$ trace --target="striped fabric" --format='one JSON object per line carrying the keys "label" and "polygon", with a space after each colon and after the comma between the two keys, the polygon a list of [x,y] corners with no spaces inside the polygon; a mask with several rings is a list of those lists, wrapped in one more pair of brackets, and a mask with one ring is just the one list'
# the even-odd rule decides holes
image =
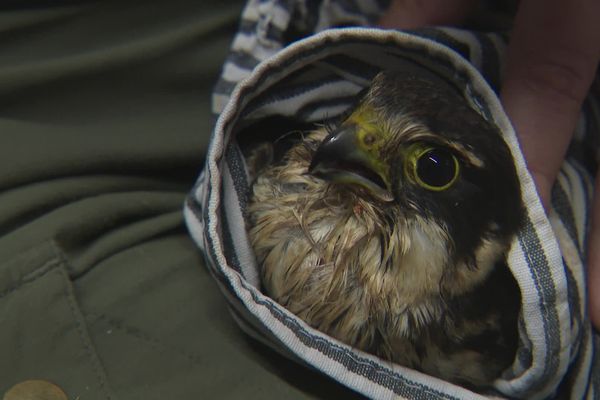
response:
{"label": "striped fabric", "polygon": [[210,270],[230,305],[233,316],[245,331],[289,357],[318,369],[341,383],[371,398],[443,399],[484,398],[467,390],[353,349],[315,330],[260,292],[258,269],[246,234],[244,218],[249,183],[243,158],[236,142],[236,135],[244,127],[263,118],[276,115],[291,116],[307,122],[325,121],[345,111],[356,95],[378,71],[405,62],[418,63],[455,82],[475,110],[499,127],[514,156],[527,210],[526,223],[509,253],[509,265],[521,288],[523,300],[519,329],[521,342],[514,363],[495,384],[496,391],[488,396],[531,399],[556,397],[578,399],[600,397],[600,373],[593,356],[595,338],[586,312],[584,264],[592,185],[589,167],[599,132],[600,103],[594,98],[588,98],[569,154],[553,191],[551,212],[546,217],[520,152],[515,134],[497,98],[505,42],[501,36],[450,29],[429,29],[407,33],[365,28],[326,29],[337,26],[367,26],[377,19],[387,4],[364,0],[250,0],[243,13],[240,27],[214,93],[213,110],[218,117],[204,168],[185,205],[185,216],[191,234],[204,253]]}

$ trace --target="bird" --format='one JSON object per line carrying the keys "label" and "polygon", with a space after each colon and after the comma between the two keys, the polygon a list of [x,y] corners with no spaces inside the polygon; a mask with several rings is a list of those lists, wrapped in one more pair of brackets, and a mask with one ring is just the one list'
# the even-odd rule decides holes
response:
{"label": "bird", "polygon": [[519,287],[506,262],[507,253],[523,223],[524,209],[514,160],[496,125],[482,116],[452,82],[431,73],[388,69],[378,73],[358,96],[354,105],[333,123],[315,125],[301,132],[278,158],[268,146],[245,155],[253,173],[246,212],[247,231],[260,271],[262,291],[314,328],[353,347],[383,359],[477,391],[487,391],[514,361],[519,340],[518,326],[521,298]]}

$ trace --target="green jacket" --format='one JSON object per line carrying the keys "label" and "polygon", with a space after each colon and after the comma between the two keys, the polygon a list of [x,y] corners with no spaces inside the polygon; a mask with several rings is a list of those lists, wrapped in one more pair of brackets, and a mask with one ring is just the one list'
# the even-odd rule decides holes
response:
{"label": "green jacket", "polygon": [[157,2],[65,1],[49,2],[31,1],[4,3],[0,8],[0,328],[0,396],[20,382],[36,379],[51,382],[61,388],[69,399],[273,399],[353,397],[352,393],[323,377],[288,360],[246,336],[235,324],[197,249],[187,234],[182,215],[183,201],[202,166],[213,122],[210,110],[210,94],[230,44],[242,5],[240,1],[167,1]]}

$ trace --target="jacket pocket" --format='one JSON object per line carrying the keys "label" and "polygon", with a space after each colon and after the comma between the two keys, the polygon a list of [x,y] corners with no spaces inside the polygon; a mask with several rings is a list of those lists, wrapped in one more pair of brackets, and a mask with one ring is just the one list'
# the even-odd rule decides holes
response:
{"label": "jacket pocket", "polygon": [[97,398],[108,399],[113,398],[108,387],[105,373],[91,341],[83,318],[76,300],[71,282],[67,273],[63,255],[53,242],[45,242],[7,261],[0,261],[0,395],[19,382],[35,379],[47,380],[62,388],[69,398]]}

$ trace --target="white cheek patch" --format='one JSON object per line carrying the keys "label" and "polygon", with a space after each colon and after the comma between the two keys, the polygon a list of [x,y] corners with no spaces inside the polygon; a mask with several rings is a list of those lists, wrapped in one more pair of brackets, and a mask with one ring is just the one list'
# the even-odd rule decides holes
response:
{"label": "white cheek patch", "polygon": [[398,269],[400,274],[399,279],[402,279],[404,287],[408,293],[412,293],[415,298],[434,295],[439,295],[439,285],[448,261],[448,240],[447,236],[439,226],[431,221],[427,221],[417,218],[417,222],[410,225],[406,234],[410,239],[410,246],[399,261]]}

